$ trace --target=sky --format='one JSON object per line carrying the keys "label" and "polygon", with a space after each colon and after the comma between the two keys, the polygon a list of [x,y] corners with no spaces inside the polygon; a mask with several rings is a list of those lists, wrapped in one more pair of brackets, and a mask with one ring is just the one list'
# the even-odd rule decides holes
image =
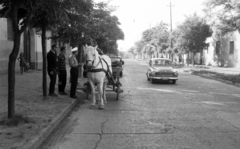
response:
{"label": "sky", "polygon": [[[118,40],[118,49],[121,51],[126,51],[133,47],[135,42],[141,39],[142,32],[147,29],[155,26],[161,21],[170,25],[170,1],[172,6],[172,28],[174,29],[178,23],[179,24],[185,20],[186,16],[192,15],[192,14],[196,13],[201,16],[204,16],[203,9],[204,7],[203,2],[207,0],[111,0],[109,4],[118,7],[116,11],[111,14],[118,17],[120,23],[121,23],[120,27],[123,31],[125,36],[125,40]],[[105,0],[93,0],[96,2],[107,1]]]}

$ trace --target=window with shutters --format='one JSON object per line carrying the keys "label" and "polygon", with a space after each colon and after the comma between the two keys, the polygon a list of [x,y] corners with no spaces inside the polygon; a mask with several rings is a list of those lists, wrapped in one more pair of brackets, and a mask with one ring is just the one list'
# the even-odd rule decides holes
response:
{"label": "window with shutters", "polygon": [[230,41],[230,52],[228,53],[233,54],[234,52],[234,41]]}
{"label": "window with shutters", "polygon": [[15,40],[14,39],[14,34],[12,26],[12,20],[11,19],[7,19],[7,39],[11,41]]}

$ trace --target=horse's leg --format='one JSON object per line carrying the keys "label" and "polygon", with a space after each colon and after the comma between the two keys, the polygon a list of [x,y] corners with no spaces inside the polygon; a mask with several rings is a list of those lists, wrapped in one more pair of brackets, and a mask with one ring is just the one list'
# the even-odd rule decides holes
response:
{"label": "horse's leg", "polygon": [[90,108],[94,108],[96,103],[95,90],[95,86],[93,82],[91,81],[89,81],[91,87],[92,95],[92,102],[90,106]]}
{"label": "horse's leg", "polygon": [[[97,103],[99,104],[101,100],[101,95],[99,91],[98,90],[98,94]],[[97,87],[98,89],[98,84]]]}
{"label": "horse's leg", "polygon": [[106,86],[108,82],[107,78],[104,82],[103,89],[103,96],[104,104],[107,104],[106,95]]}
{"label": "horse's leg", "polygon": [[104,84],[102,80],[99,84],[98,82],[99,97],[100,100],[99,109],[104,109],[103,95],[103,86]]}
{"label": "horse's leg", "polygon": [[96,94],[96,104],[99,104],[100,102],[100,97],[99,90]]}

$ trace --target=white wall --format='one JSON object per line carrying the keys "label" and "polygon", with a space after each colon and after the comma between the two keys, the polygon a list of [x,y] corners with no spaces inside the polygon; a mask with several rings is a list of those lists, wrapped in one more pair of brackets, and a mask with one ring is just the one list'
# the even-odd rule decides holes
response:
{"label": "white wall", "polygon": [[[0,18],[0,73],[6,73],[8,69],[8,66],[9,56],[12,51],[13,47],[13,41],[9,41],[7,35],[7,19],[3,18]],[[20,44],[20,48],[19,53],[22,52],[23,52],[23,35],[22,33]],[[20,62],[16,61],[16,65],[15,70],[16,68],[16,72],[20,71],[19,67],[19,63]]]}

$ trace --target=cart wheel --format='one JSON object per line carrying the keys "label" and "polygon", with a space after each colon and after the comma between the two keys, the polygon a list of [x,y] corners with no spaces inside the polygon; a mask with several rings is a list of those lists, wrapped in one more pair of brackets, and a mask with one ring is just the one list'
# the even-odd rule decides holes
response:
{"label": "cart wheel", "polygon": [[86,95],[86,99],[89,100],[89,94],[87,90]]}
{"label": "cart wheel", "polygon": [[115,84],[113,82],[113,91],[115,91]]}
{"label": "cart wheel", "polygon": [[117,85],[117,100],[119,100],[119,95],[120,94],[119,91],[120,93],[119,89],[120,91],[119,87],[121,86]]}
{"label": "cart wheel", "polygon": [[23,67],[20,67],[20,71],[22,75],[23,73]]}
{"label": "cart wheel", "polygon": [[89,89],[90,88],[86,87],[86,93],[85,91],[86,96],[86,99],[89,100],[89,96],[90,92],[89,94]]}
{"label": "cart wheel", "polygon": [[118,78],[117,76],[117,100],[119,100],[120,88],[119,76]]}

